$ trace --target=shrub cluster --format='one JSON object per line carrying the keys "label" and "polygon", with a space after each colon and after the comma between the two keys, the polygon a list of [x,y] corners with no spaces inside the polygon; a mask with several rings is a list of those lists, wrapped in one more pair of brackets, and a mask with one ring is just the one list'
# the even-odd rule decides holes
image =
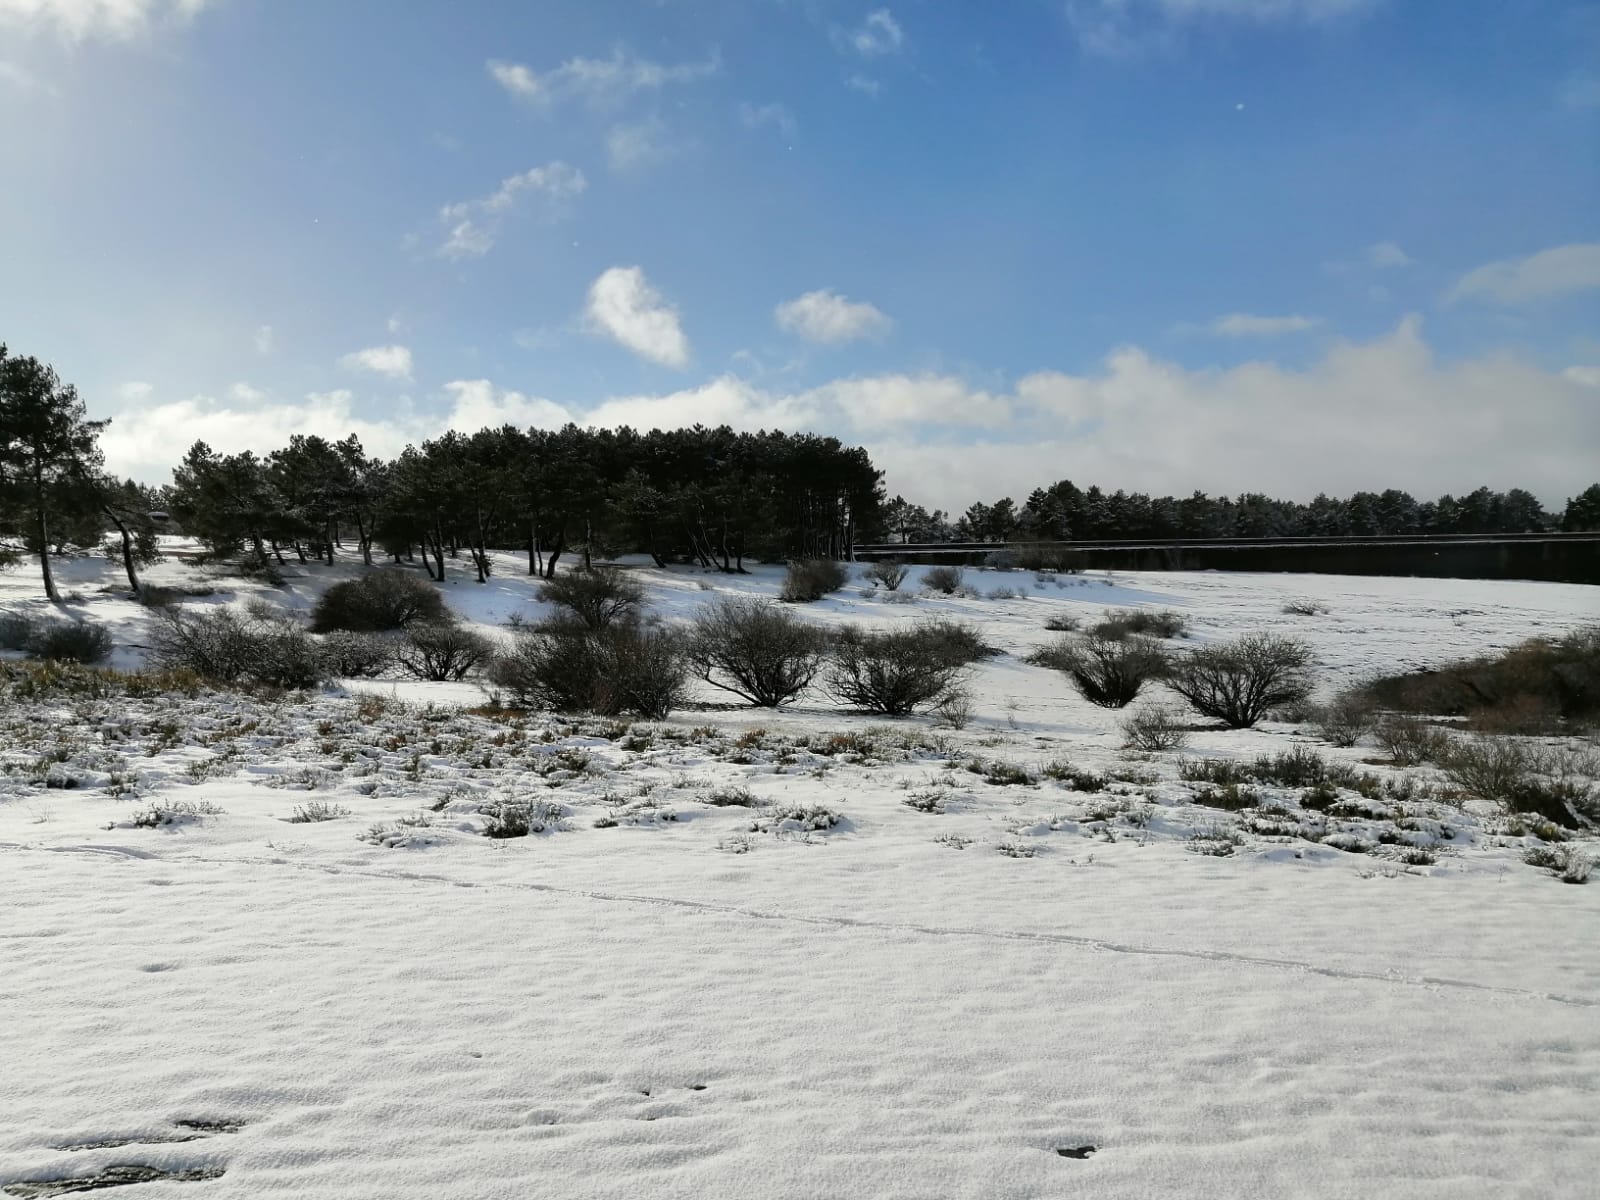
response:
{"label": "shrub cluster", "polygon": [[105,628],[85,620],[42,620],[25,611],[0,611],[0,649],[20,651],[32,657],[48,661],[94,664],[104,661],[113,647],[112,637]]}
{"label": "shrub cluster", "polygon": [[275,687],[300,688],[313,687],[328,678],[329,670],[317,644],[305,630],[286,617],[272,616],[259,609],[243,613],[225,606],[199,611],[171,608],[155,610],[148,660],[159,670],[189,672],[206,679],[226,683],[249,683]]}
{"label": "shrub cluster", "polygon": [[418,679],[437,682],[462,680],[486,664],[493,655],[493,645],[481,635],[453,624],[417,624],[408,629],[404,639],[393,645],[394,660],[400,668]]}
{"label": "shrub cluster", "polygon": [[1127,610],[1120,612],[1107,612],[1102,620],[1094,626],[1092,632],[1105,639],[1118,640],[1133,635],[1137,635],[1161,638],[1172,638],[1182,636],[1187,632],[1187,619],[1175,611]]}
{"label": "shrub cluster", "polygon": [[387,569],[369,573],[355,579],[334,584],[319,597],[312,611],[311,630],[322,634],[333,631],[378,632],[405,629],[420,624],[437,625],[449,623],[452,618],[441,595],[431,583],[398,569]]}
{"label": "shrub cluster", "polygon": [[1170,704],[1152,703],[1144,706],[1128,715],[1121,724],[1127,748],[1151,753],[1180,749],[1187,743],[1189,731],[1181,710]]}
{"label": "shrub cluster", "polygon": [[788,565],[779,595],[781,600],[792,603],[807,603],[814,602],[843,587],[848,581],[848,572],[843,565],[832,560],[817,559],[792,561]]}
{"label": "shrub cluster", "polygon": [[1543,732],[1539,727],[1520,729],[1519,713],[1538,725],[1553,716],[1579,725],[1600,720],[1600,624],[1554,639],[1533,639],[1494,657],[1482,657],[1427,670],[1382,678],[1368,683],[1364,689],[1378,706],[1400,712],[1439,716],[1463,716],[1510,731]]}
{"label": "shrub cluster", "polygon": [[956,690],[971,660],[964,651],[950,640],[946,631],[926,625],[883,631],[844,630],[836,642],[827,675],[827,689],[842,702],[860,710],[892,716],[905,715],[940,702]]}
{"label": "shrub cluster", "polygon": [[1117,640],[1092,633],[1084,637],[1063,636],[1034,652],[1028,661],[1065,673],[1070,678],[1081,695],[1092,703],[1106,708],[1123,708],[1136,699],[1147,683],[1162,677],[1167,672],[1168,658],[1160,643],[1148,637],[1132,636]]}
{"label": "shrub cluster", "polygon": [[959,566],[949,565],[931,567],[923,573],[923,585],[926,590],[952,596],[962,588],[964,580],[964,572]]}
{"label": "shrub cluster", "polygon": [[653,719],[662,719],[683,702],[688,673],[688,659],[681,639],[663,629],[626,621],[595,629],[571,618],[518,627],[512,648],[493,659],[488,678],[518,707],[613,716],[630,713]]}
{"label": "shrub cluster", "polygon": [[613,567],[597,567],[588,570],[574,569],[559,575],[543,584],[539,591],[539,599],[562,610],[587,629],[602,630],[616,623],[636,621],[644,608],[645,590],[638,580]]}
{"label": "shrub cluster", "polygon": [[908,574],[908,568],[902,561],[895,559],[884,559],[872,563],[863,571],[863,577],[872,583],[880,585],[890,592],[898,591]]}
{"label": "shrub cluster", "polygon": [[703,608],[697,616],[686,652],[696,674],[712,686],[732,693],[759,707],[777,708],[798,696],[817,676],[828,649],[827,634],[777,604],[749,598],[725,598]]}
{"label": "shrub cluster", "polygon": [[1200,713],[1223,722],[1230,728],[1251,728],[1272,709],[1302,702],[1311,694],[1310,649],[1301,641],[1263,633],[1247,635],[1234,641],[1196,648],[1174,662],[1166,683]]}

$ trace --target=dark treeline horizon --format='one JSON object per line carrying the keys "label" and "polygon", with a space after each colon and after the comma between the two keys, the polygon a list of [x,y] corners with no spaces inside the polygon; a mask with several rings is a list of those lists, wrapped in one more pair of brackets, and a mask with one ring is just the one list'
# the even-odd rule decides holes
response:
{"label": "dark treeline horizon", "polygon": [[39,555],[47,594],[58,599],[49,564],[50,553],[100,548],[120,559],[136,592],[140,565],[157,559],[159,533],[175,527],[198,540],[209,554],[264,568],[295,559],[332,561],[341,554],[421,562],[432,578],[444,579],[446,558],[468,553],[480,582],[490,576],[490,549],[525,551],[528,573],[553,578],[558,561],[635,553],[739,573],[748,559],[845,558],[862,542],[1081,540],[1115,537],[1253,537],[1400,533],[1479,533],[1600,529],[1600,483],[1583,490],[1558,517],[1522,488],[1421,501],[1396,489],[1295,502],[1255,493],[1212,497],[1198,491],[1182,498],[1078,487],[1068,479],[1034,489],[1020,506],[1010,498],[974,503],[956,519],[888,495],[867,450],[825,435],[699,427],[671,430],[500,427],[441,434],[385,460],[367,454],[355,433],[340,441],[297,434],[283,447],[224,455],[197,441],[176,465],[171,484],[147,485],[107,473],[98,441],[108,421],[91,421],[74,388],[38,359],[11,356],[0,343],[0,535]]}

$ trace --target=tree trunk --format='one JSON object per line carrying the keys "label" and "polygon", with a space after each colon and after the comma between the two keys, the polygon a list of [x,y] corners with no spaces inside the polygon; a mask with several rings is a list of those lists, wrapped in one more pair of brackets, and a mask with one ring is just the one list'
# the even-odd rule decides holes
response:
{"label": "tree trunk", "polygon": [[50,562],[47,519],[43,504],[39,503],[36,508],[36,514],[42,574],[47,598],[54,603],[61,603],[61,597],[55,582]]}
{"label": "tree trunk", "polygon": [[132,590],[137,597],[141,592],[141,584],[138,576],[132,548],[132,541],[126,524],[107,506],[102,509],[116,527],[120,536],[123,564]]}

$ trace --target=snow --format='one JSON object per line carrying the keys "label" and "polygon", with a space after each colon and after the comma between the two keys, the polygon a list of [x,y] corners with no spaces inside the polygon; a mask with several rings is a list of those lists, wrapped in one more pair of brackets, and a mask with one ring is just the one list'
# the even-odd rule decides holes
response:
{"label": "snow", "polygon": [[[889,603],[851,588],[800,612],[813,621],[883,625],[939,614],[974,621],[1005,654],[976,668],[974,722],[962,732],[848,714],[813,696],[781,714],[715,705],[635,727],[631,744],[609,723],[474,716],[478,687],[376,680],[282,701],[218,695],[10,703],[0,720],[0,1185],[92,1174],[118,1164],[221,1175],[138,1185],[138,1197],[1145,1197],[1544,1197],[1588,1195],[1600,1164],[1599,888],[1565,886],[1521,861],[1525,843],[1494,813],[1427,800],[1410,805],[1433,864],[1406,867],[1393,844],[1358,855],[1305,839],[1243,832],[1237,815],[1195,805],[1170,753],[1130,762],[1116,720],[1020,657],[1047,638],[1045,618],[1127,605],[1181,610],[1196,642],[1267,628],[1311,641],[1325,691],[1370,672],[1430,665],[1594,621],[1596,589],[1539,583],[1179,573],[1051,578],[972,571],[978,595]],[[63,587],[86,597],[78,611],[113,626],[122,665],[136,664],[149,612],[114,595],[111,563],[63,562]],[[643,567],[655,613],[675,621],[716,594],[775,592],[775,570],[737,577]],[[487,629],[538,605],[510,555],[489,585],[447,584],[450,605]],[[1197,733],[1185,755],[1246,758],[1313,742],[1303,728],[1269,723],[1254,731]],[[348,569],[307,566],[283,590],[219,579],[215,604],[261,596],[299,610]],[[521,798],[560,806],[557,826],[522,839],[486,839],[484,808]],[[0,571],[0,605],[43,609],[34,574]],[[1123,778],[1087,794],[1041,772],[1055,760]],[[995,786],[966,768],[973,756],[1027,767],[1033,786]],[[831,828],[804,828],[779,813],[820,806],[841,815]],[[199,569],[177,559],[151,570],[156,582],[196,583]],[[1242,839],[1225,858],[1190,851],[1206,833]],[[713,790],[747,787],[758,807],[711,805]],[[321,802],[347,815],[294,824],[295,808]],[[1314,746],[1331,760],[1360,765],[1373,751]],[[1354,818],[1339,824],[1364,837],[1393,824]],[[1299,598],[1327,606],[1315,617],[1281,611]],[[1293,809],[1297,789],[1262,788]]]}

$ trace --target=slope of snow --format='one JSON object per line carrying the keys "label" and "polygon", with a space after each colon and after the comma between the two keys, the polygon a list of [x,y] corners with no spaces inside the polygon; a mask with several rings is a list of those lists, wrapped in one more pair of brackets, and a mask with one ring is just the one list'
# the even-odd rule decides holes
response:
{"label": "slope of snow", "polygon": [[[276,702],[221,695],[15,704],[0,710],[0,1186],[141,1166],[212,1177],[140,1184],[138,1197],[880,1197],[1229,1196],[1555,1197],[1588,1194],[1599,1169],[1600,887],[1566,887],[1520,861],[1523,843],[1496,814],[1429,798],[1399,806],[1414,818],[1403,842],[1351,854],[1299,836],[1254,833],[1176,779],[1174,755],[1125,758],[1115,715],[1085,704],[1055,675],[1020,662],[1051,614],[1129,605],[1182,610],[1197,642],[1267,627],[1311,640],[1326,689],[1374,670],[1427,665],[1595,620],[1596,589],[1551,584],[1208,574],[1065,578],[974,572],[978,589],[1019,588],[1019,599],[924,598],[902,605],[848,591],[800,611],[814,621],[886,624],[938,613],[975,621],[1005,654],[976,670],[974,723],[962,732],[856,716],[813,696],[782,714],[716,706],[633,727],[457,712],[484,699],[480,689],[382,680]],[[114,625],[122,663],[136,663],[147,611],[94,589],[117,582],[108,564],[66,563],[87,615]],[[645,570],[656,612],[676,620],[716,593],[775,591],[776,571],[741,578]],[[487,628],[538,605],[509,555],[491,584],[448,583],[451,606]],[[1297,727],[1269,724],[1249,733],[1198,732],[1186,754],[1246,758],[1310,741]],[[551,805],[551,828],[505,842],[482,836],[491,811],[507,799]],[[330,574],[313,566],[280,591],[230,582],[209,604],[260,596],[305,609]],[[1035,783],[1000,787],[968,769],[976,757],[1025,767]],[[0,572],[0,603],[38,608],[33,575]],[[1060,763],[1120,778],[1081,792],[1043,769]],[[1195,853],[1197,833],[1240,840],[1225,858]],[[840,815],[830,828],[783,816],[816,805]],[[717,806],[713,794],[743,787],[756,806]],[[296,808],[322,803],[334,819],[297,824]],[[1315,618],[1281,612],[1302,597],[1328,606]],[[1262,789],[1304,823],[1293,789]],[[1373,751],[1317,748],[1331,760],[1359,764]],[[151,574],[192,583],[194,569],[173,561]],[[1338,825],[1370,834],[1396,825],[1352,817]],[[1405,847],[1427,848],[1432,864],[1406,866]]]}

